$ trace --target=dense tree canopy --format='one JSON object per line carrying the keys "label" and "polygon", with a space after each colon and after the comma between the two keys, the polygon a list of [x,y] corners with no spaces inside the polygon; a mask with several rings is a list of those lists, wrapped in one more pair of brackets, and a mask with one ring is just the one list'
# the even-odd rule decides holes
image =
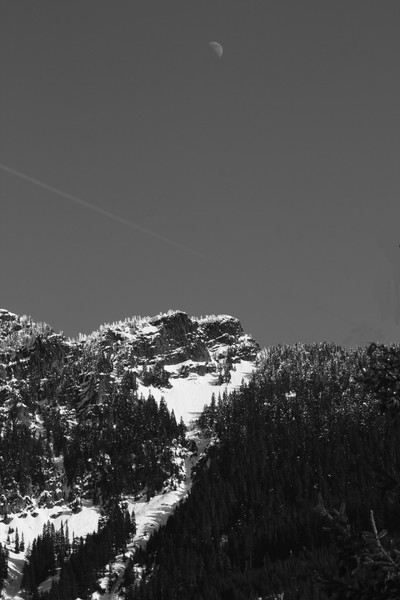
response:
{"label": "dense tree canopy", "polygon": [[[348,351],[332,344],[299,344],[295,346],[280,346],[264,352],[252,382],[238,392],[221,397],[203,412],[200,423],[205,430],[213,433],[213,443],[197,468],[194,485],[188,499],[149,542],[146,554],[135,556],[127,575],[128,597],[176,599],[273,598],[284,591],[285,600],[321,600],[329,598],[371,598],[375,596],[348,595],[364,589],[370,573],[357,552],[368,554],[365,548],[386,528],[387,534],[379,538],[381,545],[397,546],[399,539],[400,505],[381,487],[382,478],[399,472],[400,454],[397,432],[380,411],[375,389],[364,376],[372,373],[369,355],[363,350]],[[144,565],[146,574],[139,583],[135,578],[137,560]],[[344,538],[340,523],[352,524],[350,537]],[[393,591],[375,598],[394,598]],[[371,532],[369,538],[361,535],[364,530]]]}

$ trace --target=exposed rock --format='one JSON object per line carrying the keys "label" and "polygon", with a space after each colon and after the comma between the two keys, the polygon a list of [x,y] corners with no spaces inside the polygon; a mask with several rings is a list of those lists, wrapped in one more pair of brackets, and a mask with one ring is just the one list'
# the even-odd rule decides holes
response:
{"label": "exposed rock", "polygon": [[17,320],[18,319],[17,315],[5,309],[0,309],[0,320],[4,321],[8,321],[8,322]]}
{"label": "exposed rock", "polygon": [[[35,323],[28,317],[21,317],[0,308],[0,432],[8,422],[17,428],[32,431],[34,440],[46,446],[51,458],[40,465],[41,479],[29,481],[18,489],[6,478],[1,482],[4,498],[0,503],[0,512],[23,510],[25,506],[18,493],[39,497],[39,505],[49,507],[64,500],[79,499],[75,502],[77,511],[81,497],[85,498],[85,479],[81,489],[70,488],[71,482],[66,480],[62,455],[78,424],[92,425],[104,434],[105,425],[112,422],[113,414],[110,408],[114,398],[132,398],[140,401],[138,389],[143,395],[143,388],[156,389],[161,393],[174,387],[178,378],[194,379],[197,384],[200,377],[211,374],[207,379],[209,384],[224,385],[229,383],[235,364],[242,360],[253,361],[259,350],[258,344],[244,332],[238,319],[225,315],[202,318],[189,317],[185,312],[177,310],[153,317],[136,317],[110,325],[105,325],[90,335],[67,341],[63,335],[55,333],[49,325]],[[87,473],[88,480],[94,477],[95,469],[91,467]],[[188,393],[188,405],[192,401]]]}
{"label": "exposed rock", "polygon": [[199,321],[200,328],[206,337],[210,342],[228,344],[236,340],[245,333],[244,332],[238,319],[227,315],[222,315],[202,320]]}
{"label": "exposed rock", "polygon": [[145,327],[137,332],[137,339],[132,345],[133,352],[139,358],[151,359],[155,357],[162,357],[165,364],[176,364],[186,360],[205,361],[211,360],[204,338],[199,331],[198,324],[190,319],[187,314],[181,311],[176,311],[161,316],[150,319],[149,323],[150,327]]}

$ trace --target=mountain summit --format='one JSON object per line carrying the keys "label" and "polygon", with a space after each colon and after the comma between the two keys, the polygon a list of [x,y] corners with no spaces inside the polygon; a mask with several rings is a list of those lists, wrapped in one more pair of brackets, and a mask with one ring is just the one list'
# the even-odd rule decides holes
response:
{"label": "mountain summit", "polygon": [[[238,320],[228,315],[194,318],[179,310],[151,317],[134,317],[102,326],[92,334],[69,340],[47,325],[2,309],[0,315],[0,592],[5,599],[172,600],[289,598],[325,600],[334,596],[373,598],[399,598],[398,528],[396,524],[400,451],[396,423],[398,415],[399,348],[372,344],[367,348],[347,349],[328,342],[279,345],[259,352],[257,343],[244,332]],[[342,570],[349,558],[361,568]],[[371,522],[371,533],[363,529]]]}
{"label": "mountain summit", "polygon": [[[71,532],[84,536],[97,528],[104,510],[110,527],[123,508],[115,508],[115,499],[125,497],[139,520],[136,538],[142,544],[156,506],[160,509],[159,492],[166,514],[190,489],[191,467],[203,442],[187,437],[187,425],[198,416],[204,407],[239,387],[252,373],[260,346],[245,332],[237,318],[226,315],[192,318],[182,311],[172,311],[152,317],[133,317],[101,327],[88,335],[80,334],[77,339],[68,339],[47,325],[1,308],[0,313],[0,519],[0,559],[9,551],[12,568],[19,575],[6,585],[8,597],[17,597],[20,584],[25,589],[35,589],[29,581],[41,577],[26,567],[22,578],[21,554],[41,535],[50,535],[46,521],[51,520],[56,529],[68,525]],[[128,518],[126,532],[133,531]]]}
{"label": "mountain summit", "polygon": [[[0,309],[0,425],[3,435],[12,427],[24,427],[25,434],[34,445],[38,440],[52,444],[56,456],[71,451],[71,441],[77,436],[82,423],[91,424],[101,431],[110,425],[110,419],[116,421],[124,410],[130,411],[133,407],[146,406],[148,399],[170,412],[172,418],[187,424],[211,401],[211,397],[237,389],[252,371],[259,346],[249,335],[245,334],[238,319],[227,315],[200,317],[189,317],[185,312],[176,310],[152,317],[133,317],[110,324],[105,324],[89,335],[80,334],[78,339],[67,339],[45,323],[35,323],[31,318]],[[29,482],[23,487],[30,490],[33,482]],[[1,480],[7,480],[7,472]]]}

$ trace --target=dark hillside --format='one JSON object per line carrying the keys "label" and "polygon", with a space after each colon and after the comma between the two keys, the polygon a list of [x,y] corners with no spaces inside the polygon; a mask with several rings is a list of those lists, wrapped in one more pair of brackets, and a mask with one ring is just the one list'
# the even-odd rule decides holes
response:
{"label": "dark hillside", "polygon": [[[149,542],[146,555],[135,557],[147,567],[146,584],[134,582],[134,568],[127,571],[128,598],[201,599],[230,599],[283,598],[287,600],[324,600],[328,598],[373,598],[362,591],[367,573],[356,556],[357,547],[362,550],[361,530],[371,530],[371,510],[378,530],[387,529],[388,544],[396,545],[399,540],[400,504],[382,490],[381,480],[385,473],[399,473],[400,453],[397,429],[381,410],[366,376],[372,365],[365,348],[349,351],[332,344],[299,344],[272,348],[262,354],[252,382],[238,392],[221,398],[203,413],[199,422],[205,430],[214,432],[216,440],[202,462],[189,498],[159,532]],[[345,503],[350,532],[353,546],[347,548],[348,562],[343,561],[343,543],[326,529],[333,526],[329,515]],[[392,591],[382,597],[375,589],[376,598],[398,598]],[[341,581],[335,589],[334,579]]]}

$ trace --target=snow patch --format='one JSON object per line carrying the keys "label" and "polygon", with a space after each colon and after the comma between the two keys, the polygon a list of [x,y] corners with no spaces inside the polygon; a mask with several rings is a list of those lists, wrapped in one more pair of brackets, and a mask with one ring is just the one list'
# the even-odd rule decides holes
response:
{"label": "snow patch", "polygon": [[141,333],[145,335],[153,335],[159,333],[159,328],[153,325],[149,324],[146,324],[148,325],[144,325],[140,330],[140,334]]}
{"label": "snow patch", "polygon": [[[230,371],[231,378],[229,383],[217,385],[217,378],[216,374],[210,373],[203,375],[192,373],[190,377],[184,379],[174,378],[170,379],[171,388],[157,388],[153,386],[146,387],[138,381],[138,392],[146,398],[150,393],[158,403],[163,396],[169,409],[174,410],[175,416],[178,422],[182,418],[186,425],[192,421],[202,412],[205,405],[209,405],[213,392],[216,398],[225,391],[230,392],[239,388],[243,380],[247,382],[251,376],[255,366],[254,361],[248,361],[242,360],[235,364],[235,369]],[[177,370],[178,365],[165,366],[171,374]],[[190,364],[191,360],[179,364],[179,367],[186,364]]]}
{"label": "snow patch", "polygon": [[[41,508],[35,507],[30,511],[26,511],[16,514],[10,514],[8,523],[0,522],[0,542],[9,549],[9,577],[4,588],[5,598],[20,598],[19,593],[23,568],[29,547],[36,538],[42,534],[44,525],[49,521],[54,524],[56,530],[60,529],[62,523],[68,525],[71,542],[74,536],[84,537],[89,533],[97,530],[100,513],[99,507],[94,506],[90,500],[82,500],[82,511],[73,514],[68,505],[50,508]],[[24,536],[25,552],[14,553],[13,549],[15,545],[15,534],[17,528],[20,540]],[[10,543],[7,542],[9,527],[15,531],[10,534]]]}
{"label": "snow patch", "polygon": [[[184,459],[186,476],[184,481],[177,485],[176,489],[162,492],[147,501],[141,500],[137,501],[131,496],[124,497],[130,512],[134,512],[136,521],[137,531],[132,541],[128,546],[127,554],[132,556],[137,547],[144,548],[153,532],[158,530],[160,526],[164,525],[179,503],[186,499],[192,485],[192,469],[204,452],[211,440],[200,438],[198,431],[193,430],[189,432],[188,437],[196,442],[197,452],[190,455],[187,451]],[[119,597],[118,591],[122,581],[126,566],[123,555],[119,555],[111,565],[114,581],[111,585],[111,592],[101,595],[101,600],[111,600]],[[105,591],[110,588],[110,579],[107,575],[98,582]],[[92,600],[100,600],[96,593],[92,595]]]}

